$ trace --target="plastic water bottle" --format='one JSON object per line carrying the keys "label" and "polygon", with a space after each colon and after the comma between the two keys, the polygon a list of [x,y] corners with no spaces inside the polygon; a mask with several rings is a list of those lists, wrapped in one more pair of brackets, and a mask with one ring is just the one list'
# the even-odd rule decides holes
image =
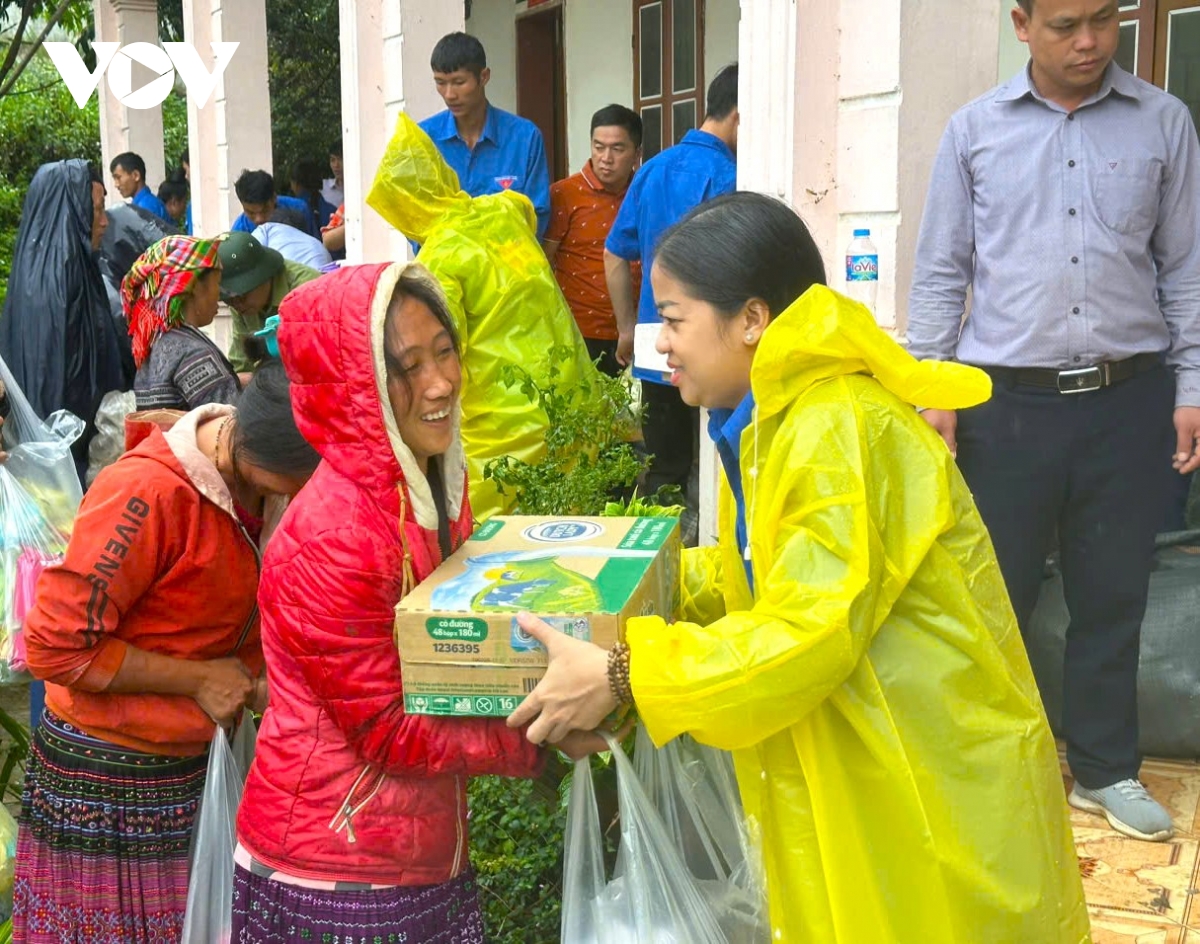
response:
{"label": "plastic water bottle", "polygon": [[878,251],[870,239],[870,229],[855,229],[853,233],[854,237],[846,251],[846,280],[845,295],[865,305],[874,312],[876,308],[878,285]]}

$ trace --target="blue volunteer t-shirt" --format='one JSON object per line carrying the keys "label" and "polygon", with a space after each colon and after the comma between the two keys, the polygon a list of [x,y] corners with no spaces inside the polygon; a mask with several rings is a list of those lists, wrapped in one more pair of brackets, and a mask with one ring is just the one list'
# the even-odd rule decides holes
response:
{"label": "blue volunteer t-shirt", "polygon": [[714,409],[709,412],[708,432],[715,445],[736,504],[735,534],[738,548],[742,555],[744,566],[751,591],[755,590],[751,562],[745,554],[749,539],[745,492],[741,478],[740,461],[740,439],[752,422],[755,408],[753,392],[747,394],[736,409]]}
{"label": "blue volunteer t-shirt", "polygon": [[[714,135],[700,130],[689,130],[678,144],[659,153],[635,174],[606,241],[605,248],[614,255],[630,261],[641,260],[643,275],[638,310],[638,324],[657,324],[659,320],[650,280],[654,248],[663,232],[700,203],[733,191],[736,187],[736,161],[733,153],[726,144]],[[635,369],[636,378],[664,384],[669,383],[660,372]]]}
{"label": "blue volunteer t-shirt", "polygon": [[[304,201],[295,197],[280,194],[276,199],[277,206],[293,210],[302,215],[306,223],[306,227],[302,231],[315,238],[320,238],[310,206]],[[258,227],[244,212],[238,216],[230,227],[231,231],[251,233]]]}
{"label": "blue volunteer t-shirt", "polygon": [[161,218],[175,224],[175,220],[171,218],[163,202],[158,199],[148,187],[144,186],[131,200],[132,204],[155,214]]}
{"label": "blue volunteer t-shirt", "polygon": [[461,188],[473,197],[511,189],[526,195],[533,203],[537,216],[537,237],[542,238],[548,225],[550,208],[550,178],[541,132],[532,122],[490,105],[481,137],[472,150],[459,135],[453,114],[448,109],[420,122],[420,126],[430,137],[444,158],[457,174]]}

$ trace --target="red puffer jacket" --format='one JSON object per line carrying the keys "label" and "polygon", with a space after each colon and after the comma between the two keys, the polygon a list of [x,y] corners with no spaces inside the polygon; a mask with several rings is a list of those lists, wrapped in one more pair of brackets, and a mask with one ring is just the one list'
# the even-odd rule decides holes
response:
{"label": "red puffer jacket", "polygon": [[[434,884],[456,877],[467,864],[465,781],[470,775],[534,776],[540,765],[539,752],[501,719],[452,719],[404,714],[400,663],[393,639],[393,609],[399,598],[440,564],[436,516],[428,484],[400,437],[385,395],[383,320],[403,264],[347,267],[292,291],[281,306],[280,350],[289,373],[296,423],[324,460],[287,511],[268,548],[260,584],[260,606],[270,697],[238,817],[238,839],[259,861],[300,877],[397,885]],[[471,532],[463,451],[459,444],[441,460],[454,547]]]}

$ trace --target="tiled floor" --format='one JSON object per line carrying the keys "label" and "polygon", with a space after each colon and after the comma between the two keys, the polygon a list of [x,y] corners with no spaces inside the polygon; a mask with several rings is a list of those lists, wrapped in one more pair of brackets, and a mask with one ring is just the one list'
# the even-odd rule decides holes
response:
{"label": "tiled floor", "polygon": [[[1146,761],[1140,775],[1152,795],[1171,810],[1177,834],[1171,843],[1149,843],[1128,839],[1113,831],[1103,818],[1072,809],[1071,816],[1091,919],[1094,944],[1200,944],[1200,762]],[[1071,781],[1064,764],[1064,779],[1069,791]]]}

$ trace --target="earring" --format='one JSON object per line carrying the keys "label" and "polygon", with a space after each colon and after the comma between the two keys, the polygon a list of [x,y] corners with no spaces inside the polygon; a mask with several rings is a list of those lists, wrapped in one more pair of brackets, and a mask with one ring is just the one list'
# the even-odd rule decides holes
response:
{"label": "earring", "polygon": [[754,337],[753,333],[748,332],[745,336],[745,340],[748,344],[754,342]]}

